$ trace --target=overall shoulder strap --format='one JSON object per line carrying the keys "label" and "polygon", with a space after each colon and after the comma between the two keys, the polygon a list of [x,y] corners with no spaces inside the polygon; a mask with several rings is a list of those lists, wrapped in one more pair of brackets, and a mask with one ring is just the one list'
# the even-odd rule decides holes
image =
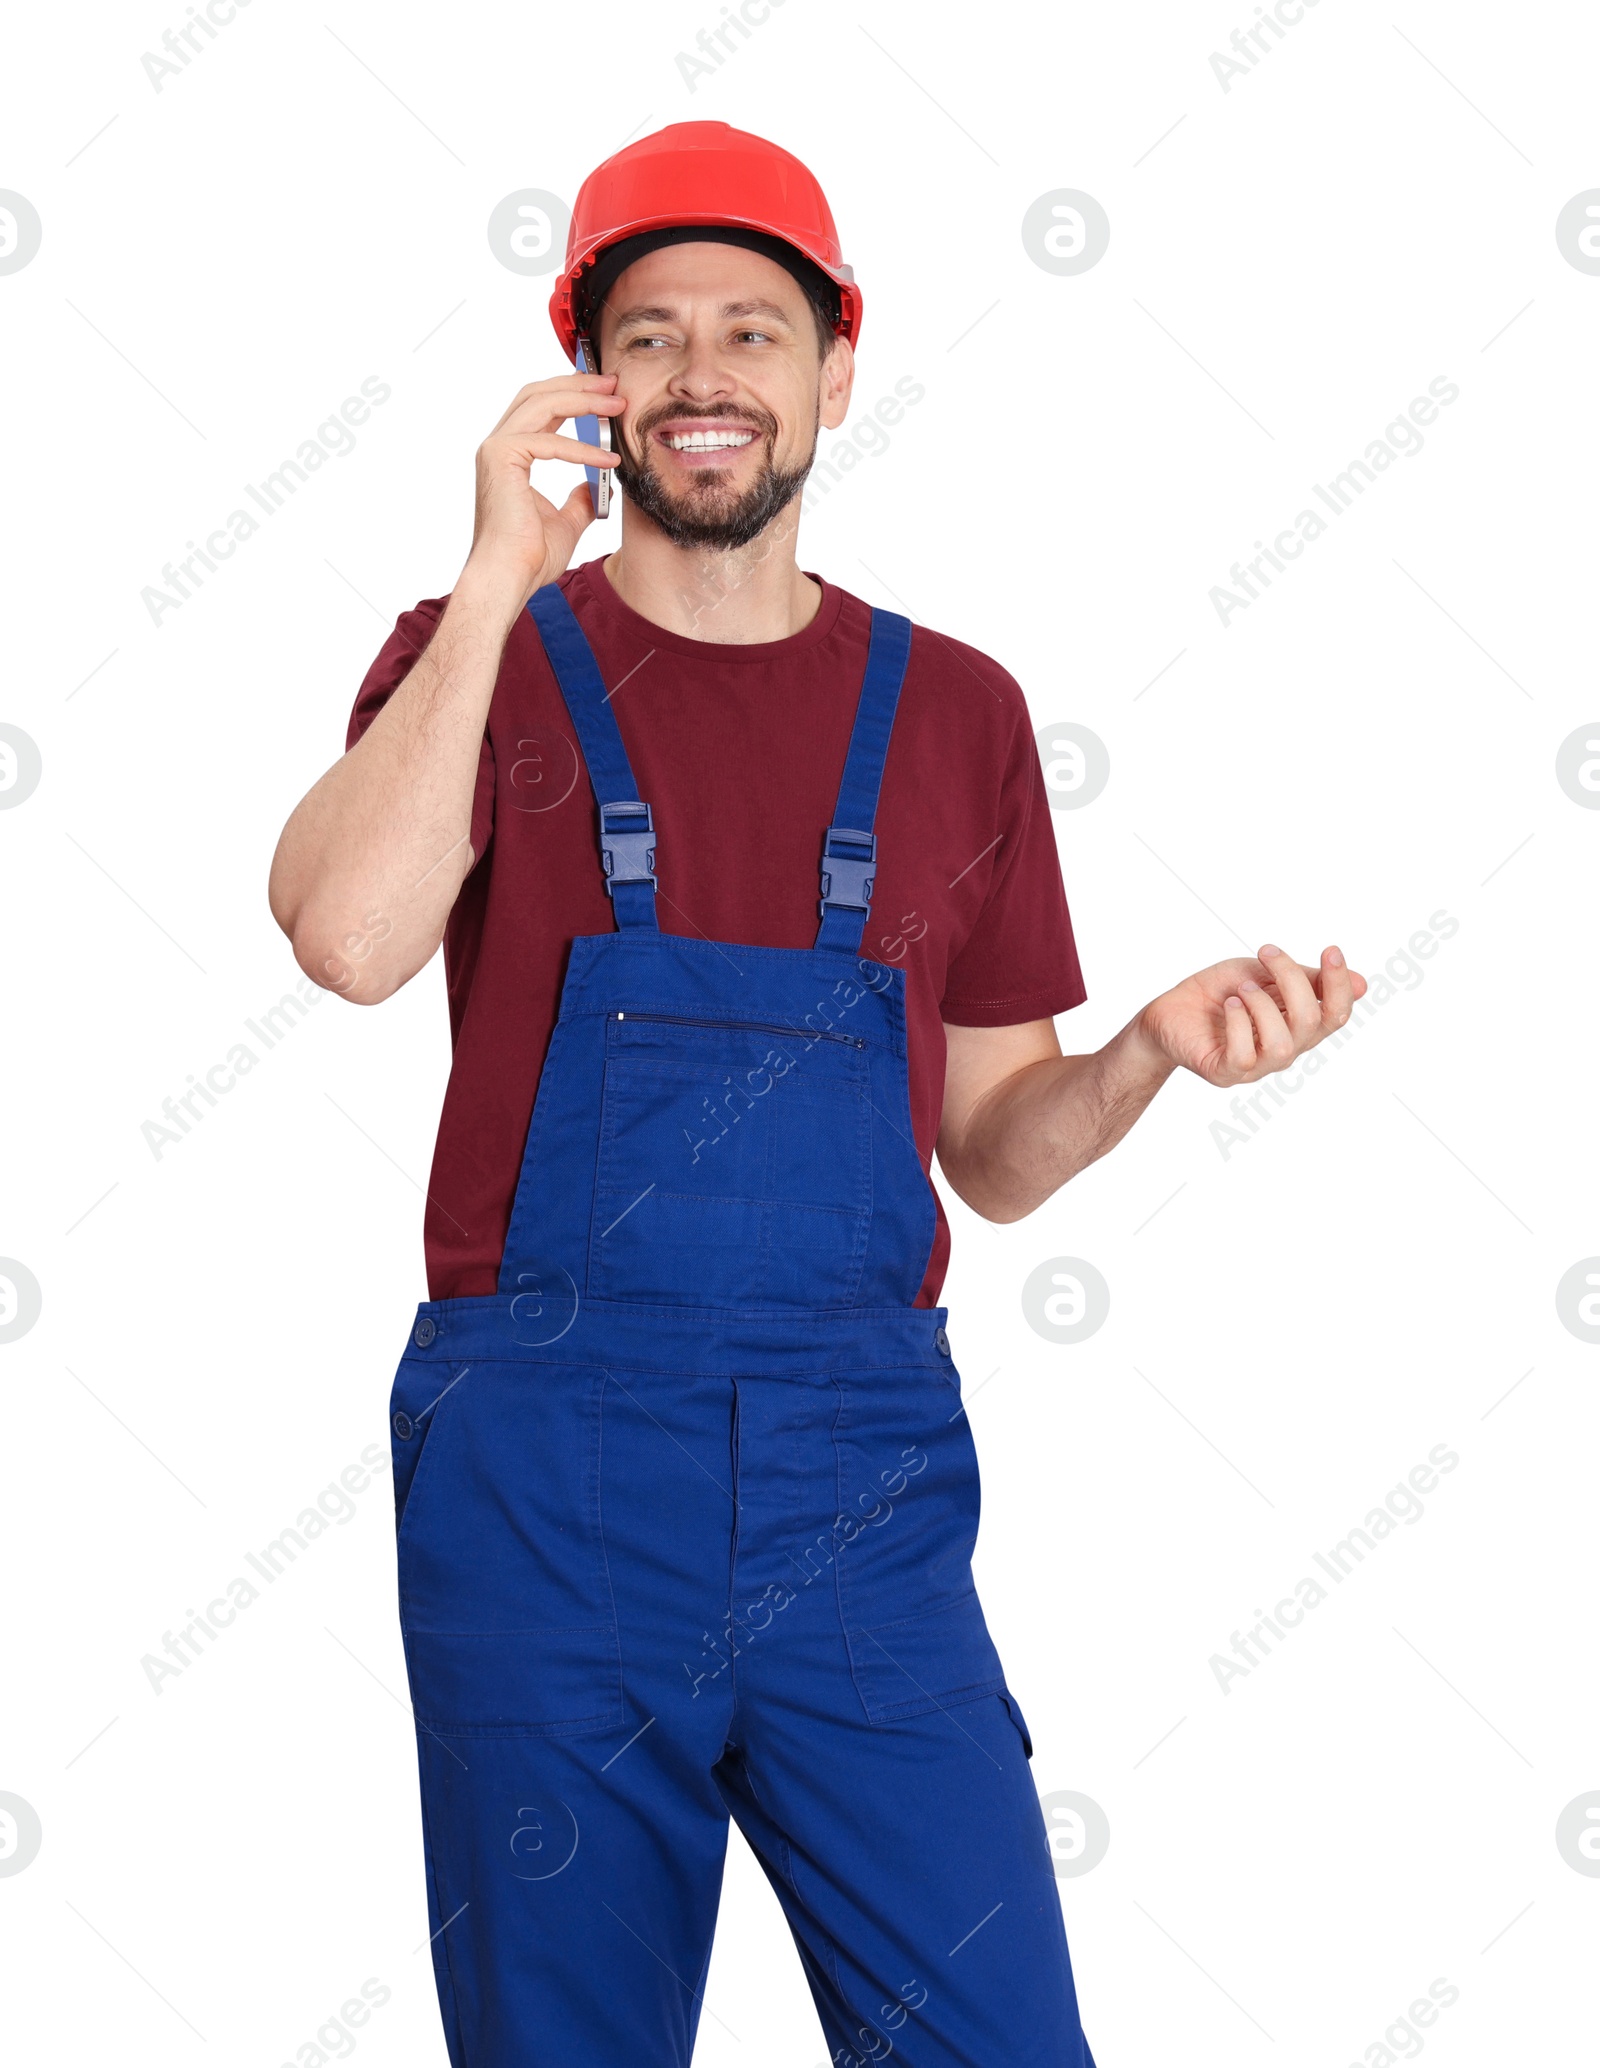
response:
{"label": "overall shoulder strap", "polygon": [[875,873],[876,837],[873,828],[886,755],[910,648],[912,624],[905,616],[873,610],[868,658],[834,817],[824,839],[821,862],[820,922],[815,945],[859,954],[870,905]]}
{"label": "overall shoulder strap", "polygon": [[601,861],[618,928],[659,932],[655,903],[655,833],[649,804],[641,800],[594,653],[558,584],[549,583],[534,592],[527,605],[549,659],[579,741],[595,795]]}

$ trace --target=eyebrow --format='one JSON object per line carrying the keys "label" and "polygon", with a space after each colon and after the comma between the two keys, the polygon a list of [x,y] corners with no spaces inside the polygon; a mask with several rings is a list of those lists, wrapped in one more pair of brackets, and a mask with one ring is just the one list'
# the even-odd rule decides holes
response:
{"label": "eyebrow", "polygon": [[[793,329],[793,323],[785,311],[778,305],[764,299],[748,299],[723,304],[718,314],[725,319],[760,315],[775,320],[786,329]],[[612,316],[618,331],[631,326],[651,322],[671,322],[677,319],[678,311],[666,305],[636,305]]]}

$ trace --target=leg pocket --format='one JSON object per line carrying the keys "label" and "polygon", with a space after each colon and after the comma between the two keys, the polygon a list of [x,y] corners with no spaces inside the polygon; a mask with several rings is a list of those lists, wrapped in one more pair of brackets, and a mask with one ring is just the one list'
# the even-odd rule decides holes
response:
{"label": "leg pocket", "polygon": [[507,1736],[568,1734],[612,1728],[623,1720],[618,1636],[600,1519],[600,1423],[606,1373],[596,1367],[480,1362],[457,1369],[436,1361],[407,1360],[396,1378],[391,1409],[397,1507],[400,1610],[414,1710],[419,1726],[444,1734]]}
{"label": "leg pocket", "polygon": [[912,1369],[835,1377],[841,1398],[834,1431],[839,1477],[837,1580],[841,1613],[854,1683],[871,1722],[885,1723],[1004,1690],[1003,1673],[974,1588],[970,1565],[980,1515],[977,1459],[957,1390],[941,1373]]}

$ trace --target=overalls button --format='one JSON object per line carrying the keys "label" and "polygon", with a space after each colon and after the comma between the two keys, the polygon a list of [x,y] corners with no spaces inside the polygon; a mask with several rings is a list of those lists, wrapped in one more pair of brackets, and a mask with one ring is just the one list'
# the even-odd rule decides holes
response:
{"label": "overalls button", "polygon": [[410,1418],[403,1412],[398,1412],[393,1416],[392,1425],[396,1435],[403,1441],[409,1440],[413,1433],[414,1426]]}
{"label": "overalls button", "polygon": [[945,1329],[941,1327],[937,1330],[933,1339],[934,1346],[940,1356],[947,1358],[951,1355],[949,1340]]}
{"label": "overalls button", "polygon": [[437,1336],[437,1325],[431,1317],[424,1316],[417,1321],[414,1331],[414,1342],[420,1348],[427,1348]]}

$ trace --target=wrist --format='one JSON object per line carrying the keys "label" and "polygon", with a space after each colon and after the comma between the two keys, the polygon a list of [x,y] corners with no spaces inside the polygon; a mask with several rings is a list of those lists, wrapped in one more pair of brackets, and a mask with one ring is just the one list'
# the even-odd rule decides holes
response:
{"label": "wrist", "polygon": [[531,581],[525,564],[483,556],[474,551],[468,558],[451,593],[451,608],[461,615],[468,615],[497,630],[502,638],[506,637],[536,585]]}
{"label": "wrist", "polygon": [[1177,1068],[1152,1030],[1149,1020],[1150,1007],[1146,1007],[1116,1035],[1109,1047],[1116,1052],[1119,1064],[1141,1088],[1146,1086],[1152,1095]]}

